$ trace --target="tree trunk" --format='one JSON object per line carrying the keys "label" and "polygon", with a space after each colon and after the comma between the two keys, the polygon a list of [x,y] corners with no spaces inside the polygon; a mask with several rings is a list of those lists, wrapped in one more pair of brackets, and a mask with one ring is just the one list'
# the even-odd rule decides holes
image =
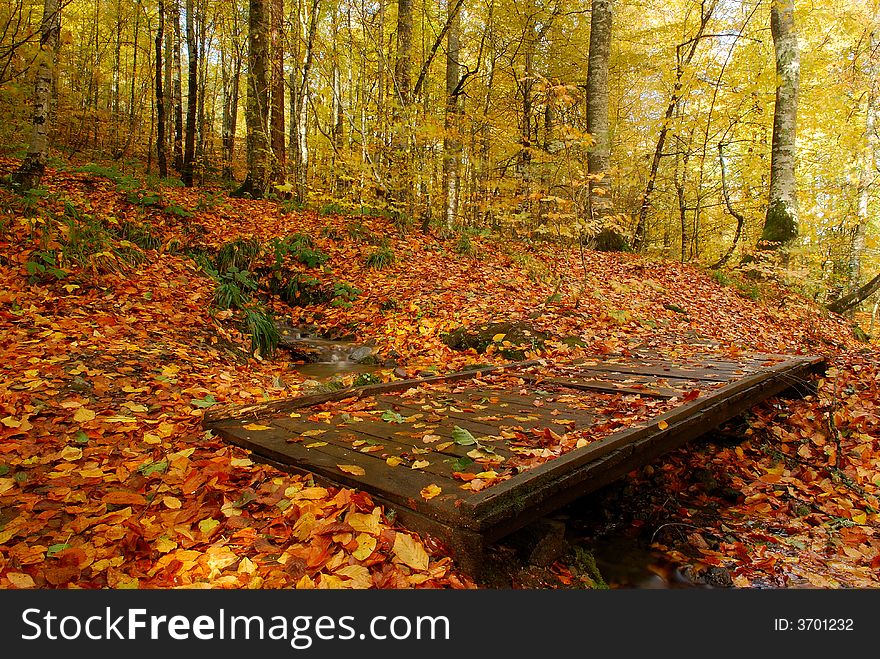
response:
{"label": "tree trunk", "polygon": [[[608,73],[612,30],[612,0],[592,0],[591,23],[588,62],[587,87],[587,132],[593,136],[594,143],[588,154],[588,172],[590,176],[589,191],[589,216],[600,217],[609,213],[611,209],[609,172],[610,167],[609,114]],[[597,189],[604,190],[604,195],[597,194]]]}
{"label": "tree trunk", "polygon": [[307,139],[307,116],[310,72],[314,51],[314,42],[316,37],[320,7],[320,0],[312,0],[306,37],[305,51],[303,52],[300,41],[304,19],[304,8],[302,0],[297,0],[293,23],[296,34],[293,40],[293,49],[294,69],[290,75],[290,149],[293,163],[294,194],[296,202],[305,203],[307,192],[308,146]]}
{"label": "tree trunk", "polygon": [[232,60],[224,65],[223,97],[222,139],[223,177],[228,180],[235,179],[232,164],[235,152],[235,142],[239,97],[242,54],[238,34],[237,25],[233,24],[233,47]]}
{"label": "tree trunk", "polygon": [[268,51],[267,0],[249,0],[249,15],[248,38],[249,50],[248,61],[246,121],[247,125],[247,176],[235,195],[249,195],[255,198],[262,198],[268,190],[269,158],[270,147],[268,131],[269,94],[268,74],[269,62]]}
{"label": "tree trunk", "polygon": [[[694,37],[680,44],[676,48],[677,65],[676,70],[676,78],[670,100],[665,113],[653,156],[645,190],[642,196],[637,223],[633,236],[632,245],[633,251],[640,251],[645,245],[647,230],[647,215],[650,204],[650,197],[654,190],[666,140],[682,93],[684,72],[692,61],[699,44],[704,36],[706,27],[713,14],[718,0],[713,0],[704,8],[697,33]],[[684,48],[688,49],[683,59],[681,54]]]}
{"label": "tree trunk", "polygon": [[271,0],[271,22],[270,33],[271,45],[271,107],[270,126],[272,161],[272,179],[276,182],[283,182],[286,176],[285,125],[284,92],[285,88],[284,69],[283,0]]}
{"label": "tree trunk", "polygon": [[827,305],[827,308],[834,313],[842,314],[854,307],[874,293],[880,288],[880,273],[861,287],[841,298]]}
{"label": "tree trunk", "polygon": [[446,73],[446,99],[443,171],[446,197],[446,227],[451,230],[457,221],[460,189],[460,174],[461,144],[459,135],[460,127],[459,117],[461,113],[460,86],[461,69],[460,60],[460,37],[461,25],[459,9],[461,2],[449,6],[447,42]]}
{"label": "tree trunk", "polygon": [[395,65],[395,89],[399,108],[404,109],[408,106],[410,99],[411,69],[413,26],[413,7],[412,0],[398,0],[397,41],[397,57]]}
{"label": "tree trunk", "polygon": [[162,179],[168,176],[166,148],[166,122],[165,99],[163,87],[163,45],[165,25],[165,9],[163,0],[158,0],[158,26],[155,39],[155,94],[156,98],[157,130],[156,146],[159,175]]}
{"label": "tree trunk", "polygon": [[198,66],[199,48],[196,38],[195,23],[196,19],[194,5],[194,0],[186,0],[186,38],[188,53],[188,91],[186,121],[185,144],[182,172],[182,182],[188,187],[192,187],[193,183],[196,126],[198,102]]}
{"label": "tree trunk", "polygon": [[39,186],[46,169],[48,157],[51,108],[56,49],[58,45],[61,26],[60,12],[61,8],[59,0],[44,0],[43,14],[41,22],[40,52],[34,90],[34,106],[32,118],[32,126],[29,149],[19,168],[14,172],[13,181],[19,189],[25,191]]}
{"label": "tree trunk", "polygon": [[858,197],[858,220],[854,231],[849,266],[849,287],[851,291],[858,287],[861,279],[861,267],[866,245],[866,235],[869,219],[869,205],[870,195],[876,176],[876,169],[878,157],[876,78],[878,73],[877,60],[877,50],[880,46],[876,32],[872,30],[868,41],[869,50],[867,55],[869,59],[868,70],[870,88],[868,93],[865,122],[865,138],[864,149],[859,168]]}
{"label": "tree trunk", "polygon": [[776,56],[777,85],[774,111],[769,198],[764,227],[757,246],[762,249],[778,249],[786,246],[798,236],[798,215],[795,170],[796,122],[799,90],[800,56],[797,35],[794,20],[794,0],[775,0],[771,5],[771,30]]}
{"label": "tree trunk", "polygon": [[718,269],[724,266],[732,256],[736,248],[742,234],[745,222],[745,217],[732,206],[726,173],[726,161],[723,150],[724,144],[719,142],[718,147],[722,186],[722,194],[727,210],[737,220],[737,225],[733,241],[727,251],[716,263],[711,266],[712,269]]}
{"label": "tree trunk", "polygon": [[181,29],[180,0],[172,0],[171,19],[173,23],[171,32],[172,40],[172,83],[174,134],[173,140],[174,168],[178,173],[182,173],[183,167],[183,138],[184,132],[182,86],[182,63],[181,48],[182,40]]}

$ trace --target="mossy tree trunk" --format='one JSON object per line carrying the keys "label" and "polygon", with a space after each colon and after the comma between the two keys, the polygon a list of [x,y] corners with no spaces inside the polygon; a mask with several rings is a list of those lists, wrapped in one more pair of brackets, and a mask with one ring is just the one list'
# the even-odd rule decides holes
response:
{"label": "mossy tree trunk", "polygon": [[249,52],[248,61],[246,121],[247,127],[247,177],[235,194],[242,195],[247,194],[255,198],[261,198],[266,194],[268,186],[270,145],[268,129],[269,101],[269,86],[268,75],[269,71],[267,9],[266,0],[249,0],[249,25],[248,34]]}
{"label": "mossy tree trunk", "polygon": [[40,49],[34,91],[34,102],[29,150],[13,177],[16,186],[25,191],[39,186],[47,166],[50,133],[53,81],[55,61],[61,26],[60,13],[61,9],[59,0],[44,0],[44,8],[41,27]]}
{"label": "mossy tree trunk", "polygon": [[776,55],[777,86],[774,111],[769,198],[765,222],[758,246],[763,249],[775,249],[784,248],[798,236],[798,221],[797,192],[795,174],[795,146],[800,70],[800,54],[794,18],[794,0],[774,0],[771,5],[771,29]]}

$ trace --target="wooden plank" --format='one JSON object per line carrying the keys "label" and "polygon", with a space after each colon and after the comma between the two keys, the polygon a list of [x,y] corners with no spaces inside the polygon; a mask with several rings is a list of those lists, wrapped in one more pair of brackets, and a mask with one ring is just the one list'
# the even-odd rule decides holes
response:
{"label": "wooden plank", "polygon": [[[394,400],[387,402],[394,408],[444,416],[448,419],[462,422],[457,424],[485,435],[497,435],[500,429],[518,427],[529,429],[554,425],[566,428],[571,424],[560,423],[560,419],[572,417],[580,425],[587,426],[593,424],[594,416],[572,407],[554,402],[548,402],[546,407],[536,407],[495,410],[489,407],[483,410],[478,410],[473,413],[450,411],[447,405],[445,409],[424,410],[419,406],[403,405]],[[513,418],[515,416],[535,416],[534,420],[525,421]],[[495,417],[505,415],[496,421],[480,420],[480,417]],[[551,410],[559,411],[559,416],[550,414]]]}
{"label": "wooden plank", "polygon": [[727,382],[738,376],[734,374],[715,373],[705,369],[686,369],[657,366],[636,366],[603,362],[595,365],[589,364],[578,365],[579,369],[578,375],[588,374],[598,378],[600,373],[605,372],[636,374],[673,379],[686,380],[701,380],[721,382]]}
{"label": "wooden plank", "polygon": [[287,413],[296,409],[348,398],[360,398],[376,394],[404,390],[421,385],[456,381],[475,378],[492,373],[526,368],[532,366],[545,364],[540,360],[529,360],[496,366],[471,369],[445,375],[375,384],[358,387],[350,387],[332,392],[284,399],[253,405],[237,406],[226,406],[207,409],[203,417],[203,427],[224,419],[244,419],[257,420],[264,417]]}
{"label": "wooden plank", "polygon": [[[585,475],[580,472],[583,466],[624,446],[649,437],[659,440],[670,437],[680,438],[682,442],[700,434],[758,402],[788,387],[791,373],[807,373],[813,364],[805,360],[794,360],[780,364],[773,368],[731,383],[705,396],[669,411],[650,420],[650,424],[630,427],[515,476],[482,491],[462,506],[473,507],[472,513],[486,529],[527,510],[537,508],[543,500],[562,493],[566,488],[583,485]],[[661,430],[657,424],[662,421],[668,425]]]}
{"label": "wooden plank", "polygon": [[578,390],[589,390],[613,393],[636,394],[656,398],[674,398],[682,396],[687,392],[682,390],[646,385],[642,388],[620,384],[607,380],[551,378],[547,379],[540,379],[535,377],[536,384],[546,383]]}
{"label": "wooden plank", "polygon": [[[345,433],[354,435],[358,434],[371,440],[377,440],[399,451],[410,453],[413,448],[426,449],[430,452],[420,456],[426,460],[428,455],[442,456],[446,458],[454,459],[465,457],[468,451],[473,450],[474,446],[463,447],[455,444],[442,451],[437,451],[435,446],[443,441],[428,444],[418,441],[414,438],[395,434],[402,430],[404,426],[390,428],[388,424],[381,422],[360,420],[356,426],[342,430],[337,427],[332,427],[327,431],[329,435],[335,428],[339,434],[335,437],[324,435],[313,438],[317,441],[333,438],[338,445],[349,447],[351,443],[339,438]],[[505,459],[515,456],[504,445],[483,440]],[[430,434],[436,434],[447,441],[451,440],[452,428],[440,426],[430,430]],[[298,432],[297,422],[277,419],[272,422],[286,429]],[[477,431],[475,435],[479,440],[484,437]],[[424,434],[428,434],[429,430],[427,427]],[[421,457],[416,453],[416,460]],[[491,428],[497,433],[497,428]]]}

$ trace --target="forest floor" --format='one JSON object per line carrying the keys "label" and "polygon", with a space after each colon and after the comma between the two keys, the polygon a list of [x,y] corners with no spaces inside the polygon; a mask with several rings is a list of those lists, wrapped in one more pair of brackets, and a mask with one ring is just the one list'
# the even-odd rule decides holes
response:
{"label": "forest floor", "polygon": [[[475,233],[450,237],[396,229],[388,219],[285,211],[278,202],[231,199],[219,189],[135,189],[127,182],[69,168],[49,171],[43,194],[24,197],[0,190],[0,588],[108,587],[359,588],[580,588],[600,585],[872,588],[880,586],[880,420],[877,410],[880,369],[875,348],[854,338],[850,322],[775,284],[718,277],[698,268],[652,257],[592,252]],[[770,398],[739,419],[723,437],[693,443],[562,511],[571,540],[569,552],[547,567],[526,566],[508,546],[495,547],[498,570],[475,581],[461,573],[439,545],[402,527],[364,492],[325,487],[258,463],[200,428],[203,411],[214,404],[245,404],[300,394],[306,381],[283,350],[270,357],[248,356],[252,342],[233,313],[214,306],[216,283],[193,258],[239,237],[267,240],[306,233],[329,260],[303,273],[322,282],[359,288],[353,299],[292,307],[273,297],[264,303],[292,324],[372,342],[397,365],[377,372],[387,380],[423,370],[454,371],[470,363],[508,362],[500,353],[451,350],[440,335],[464,324],[517,319],[557,336],[578,336],[582,346],[552,339],[526,355],[562,361],[646,344],[672,355],[687,355],[696,336],[716,341],[727,355],[746,351],[822,354],[830,365],[815,394],[799,399]],[[160,241],[142,250],[125,238],[100,246],[101,232],[125,225],[151,228]],[[650,579],[619,577],[612,563],[627,563],[630,549]],[[16,162],[0,160],[0,176],[9,173]],[[385,248],[382,268],[369,256]]]}

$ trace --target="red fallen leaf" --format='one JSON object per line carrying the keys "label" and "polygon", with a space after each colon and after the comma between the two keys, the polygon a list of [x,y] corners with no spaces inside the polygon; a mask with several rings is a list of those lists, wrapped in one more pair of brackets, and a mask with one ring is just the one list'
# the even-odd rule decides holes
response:
{"label": "red fallen leaf", "polygon": [[81,570],[75,566],[62,566],[46,569],[43,573],[46,579],[51,585],[56,586],[67,584],[76,579],[80,576]]}
{"label": "red fallen leaf", "polygon": [[452,472],[453,477],[457,478],[466,482],[468,482],[476,478],[476,474],[467,472]]}
{"label": "red fallen leaf", "polygon": [[81,547],[73,547],[61,551],[53,556],[58,560],[60,566],[67,567],[75,567],[79,569],[83,569],[92,563],[92,559]]}
{"label": "red fallen leaf", "polygon": [[691,401],[699,397],[701,393],[699,389],[693,389],[685,394],[681,399],[685,402]]}
{"label": "red fallen leaf", "polygon": [[108,493],[101,498],[102,502],[114,505],[145,505],[147,502],[144,496],[136,492],[122,491],[114,491]]}

